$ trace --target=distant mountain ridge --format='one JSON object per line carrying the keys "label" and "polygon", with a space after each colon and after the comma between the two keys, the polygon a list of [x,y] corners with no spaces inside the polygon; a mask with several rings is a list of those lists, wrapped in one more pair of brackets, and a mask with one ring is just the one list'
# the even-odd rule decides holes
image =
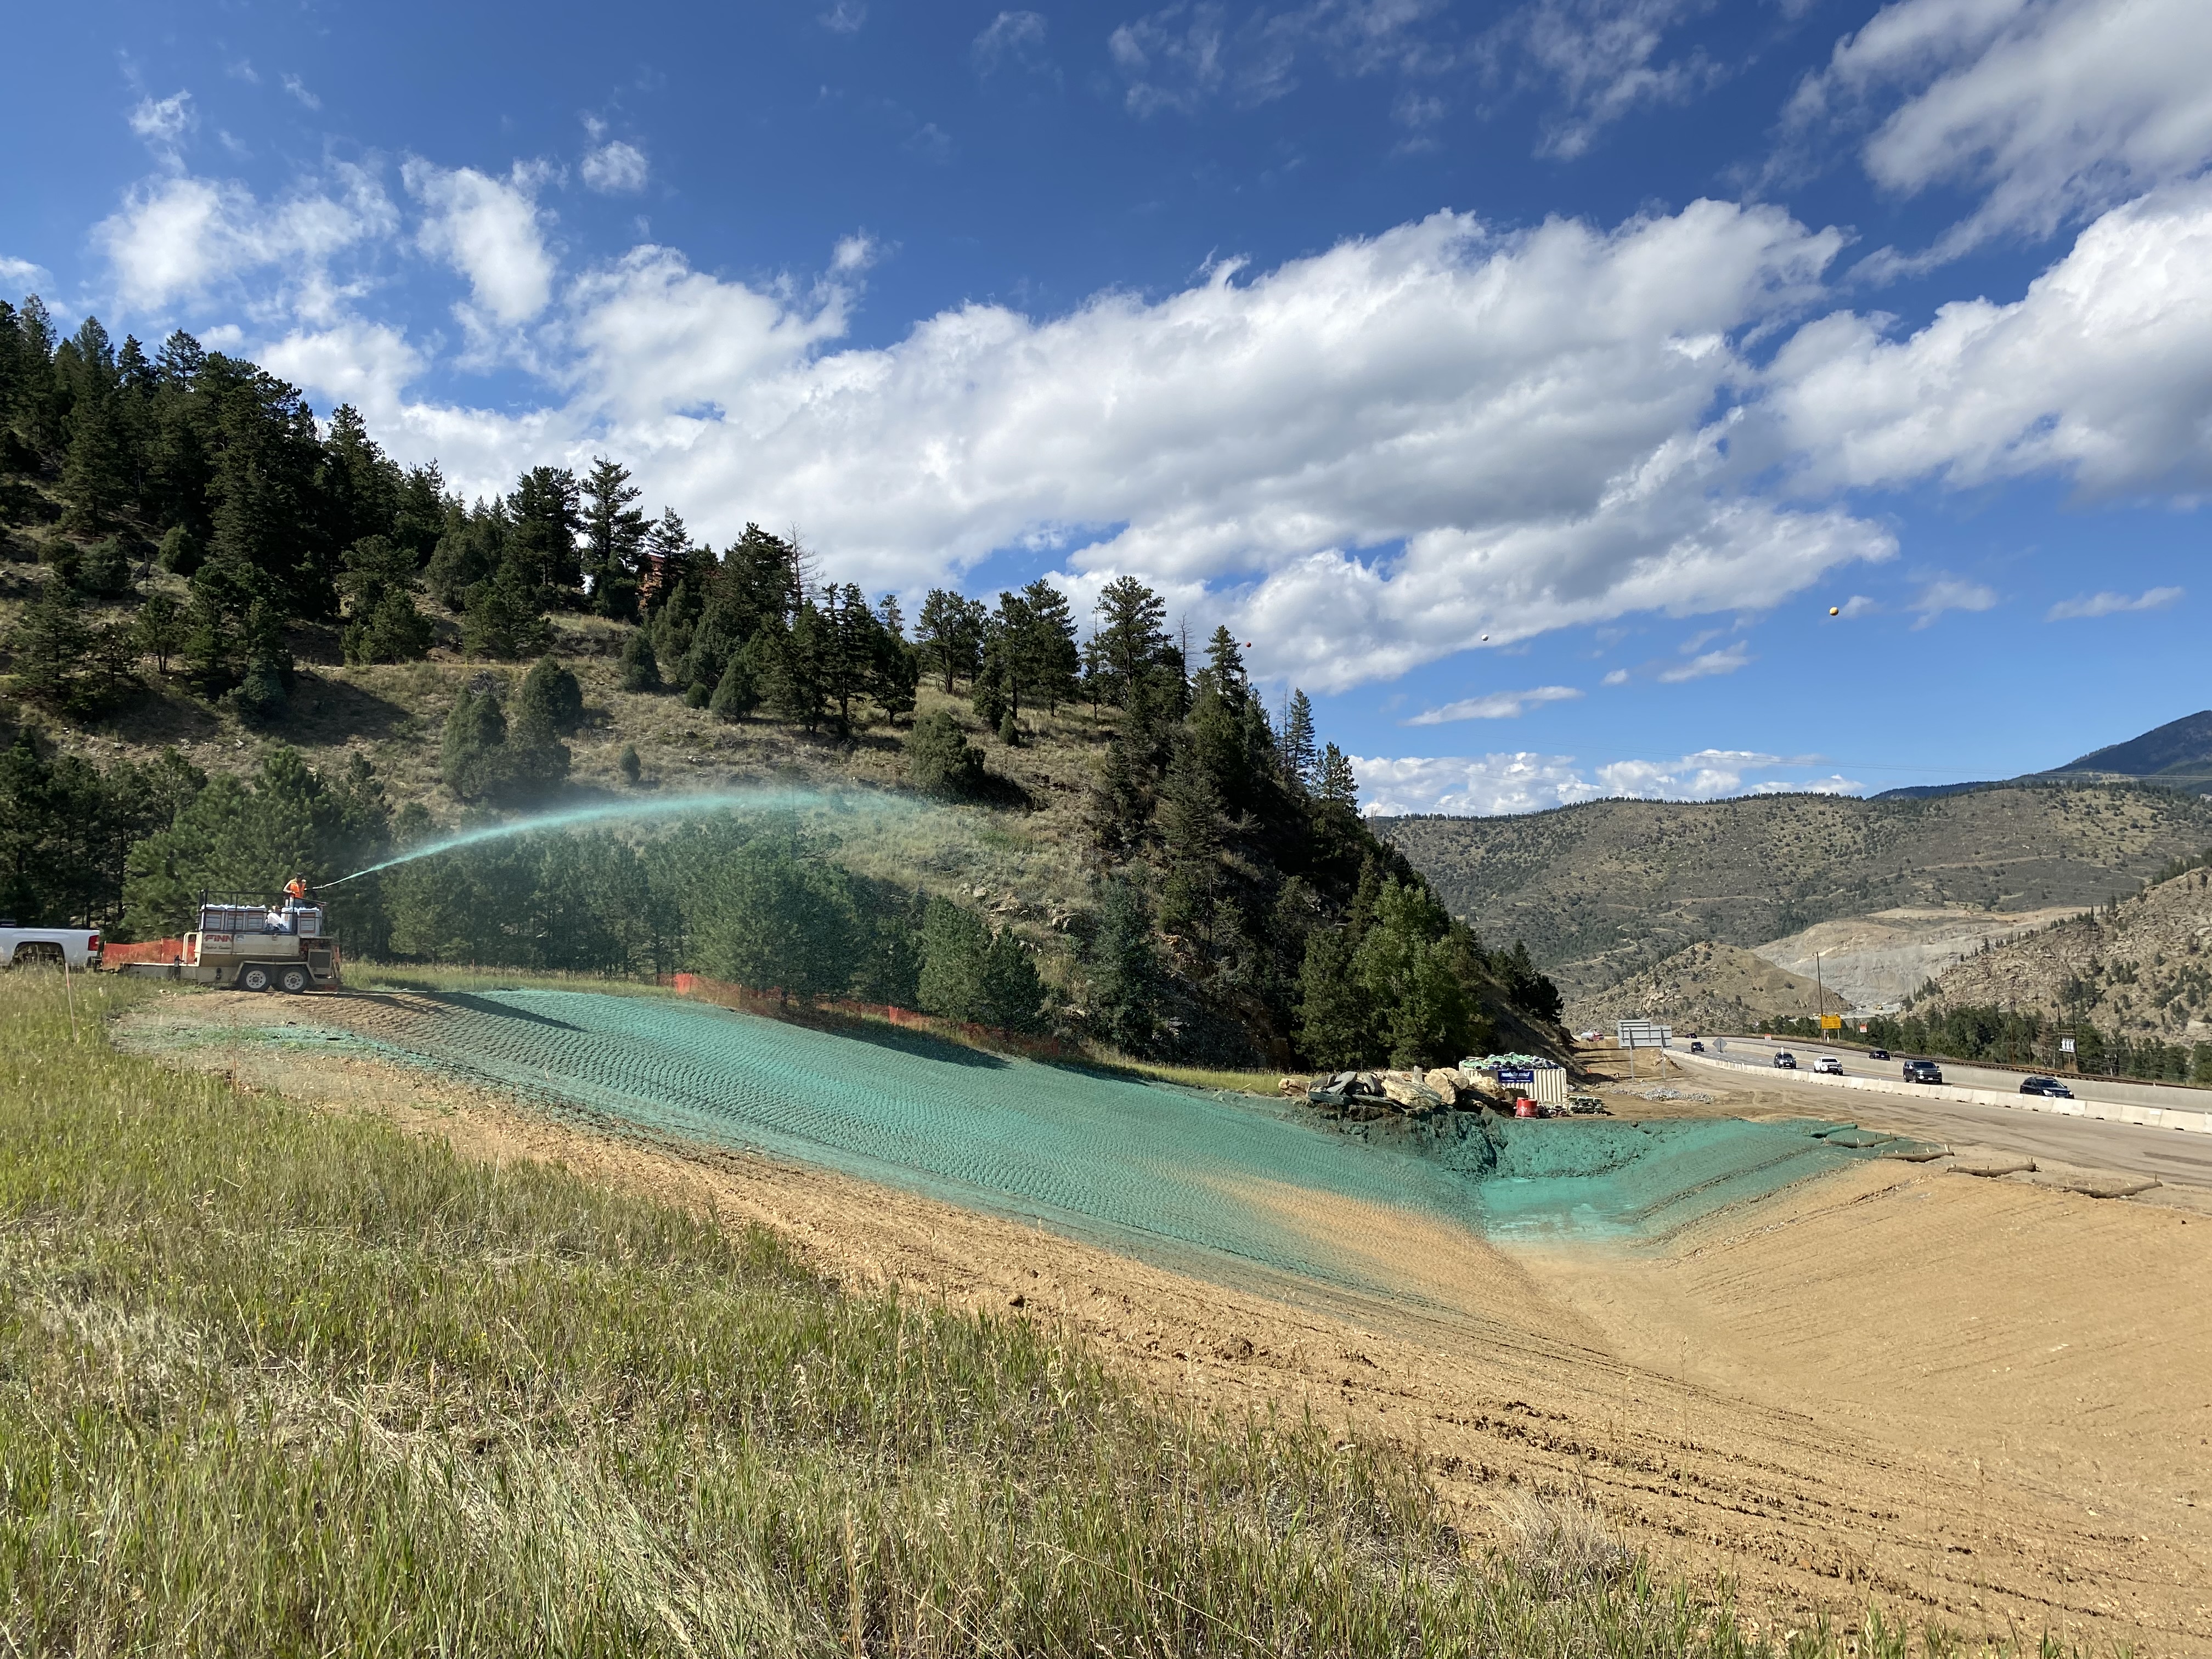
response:
{"label": "distant mountain ridge", "polygon": [[1875,800],[1926,799],[2039,779],[2061,780],[2132,780],[2188,789],[2212,789],[2212,710],[2205,710],[2171,721],[2125,741],[2094,750],[2064,765],[2011,780],[1902,787],[1871,797]]}
{"label": "distant mountain ridge", "polygon": [[2162,781],[2212,783],[2212,708],[2179,719],[2128,740],[2098,750],[2042,775],[2054,776],[2094,775]]}
{"label": "distant mountain ridge", "polygon": [[1704,804],[1607,799],[1510,817],[1377,817],[1372,824],[1429,878],[1449,907],[1488,940],[1524,939],[1534,958],[1577,1001],[1701,939],[1752,949],[1829,921],[1907,907],[1962,906],[2001,912],[2103,903],[2212,845],[2212,799],[2170,789],[2056,777],[1988,786],[1927,798],[1863,799],[1820,795],[1758,796]]}

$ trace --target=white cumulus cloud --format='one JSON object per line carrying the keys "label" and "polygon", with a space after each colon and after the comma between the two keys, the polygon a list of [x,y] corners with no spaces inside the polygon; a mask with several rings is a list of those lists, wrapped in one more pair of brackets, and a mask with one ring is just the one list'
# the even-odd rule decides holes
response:
{"label": "white cumulus cloud", "polygon": [[646,187],[649,170],[647,159],[641,149],[623,140],[615,140],[586,152],[580,168],[586,186],[603,193],[634,193]]}
{"label": "white cumulus cloud", "polygon": [[520,163],[503,179],[466,167],[447,170],[419,159],[410,159],[402,168],[406,187],[427,210],[416,240],[423,252],[444,261],[469,281],[476,307],[492,321],[507,325],[526,322],[544,310],[551,297],[556,266],[544,239],[542,217],[534,198],[540,174]]}
{"label": "white cumulus cloud", "polygon": [[1778,353],[1769,370],[1766,405],[1807,488],[1889,486],[1932,476],[1966,487],[2042,471],[2069,476],[2093,495],[2158,489],[2197,493],[2212,483],[2212,179],[2166,189],[2102,215],[2018,301],[1963,301],[1945,304],[1926,326],[1905,339],[1888,338],[1878,319],[1844,311],[1808,324]]}
{"label": "white cumulus cloud", "polygon": [[2106,591],[2053,604],[2046,614],[2046,621],[2096,618],[2116,614],[2151,611],[2169,607],[2185,596],[2185,590],[2178,586],[2154,586],[2136,596]]}
{"label": "white cumulus cloud", "polygon": [[1457,816],[1486,816],[1534,811],[1602,798],[1705,801],[1744,793],[1851,793],[1864,786],[1835,774],[1808,780],[1781,780],[1757,775],[1807,767],[1808,760],[1743,750],[1706,750],[1667,761],[1630,759],[1584,767],[1572,757],[1518,751],[1468,757],[1353,757],[1365,812],[1377,817],[1424,813]]}
{"label": "white cumulus cloud", "polygon": [[1906,195],[1947,184],[1979,193],[1981,204],[1925,258],[1899,262],[1911,267],[1950,258],[2001,232],[2047,233],[2069,221],[2198,171],[2212,155],[2212,8],[2200,0],[1896,0],[1836,47],[1827,67],[1800,87],[1790,112],[1799,128],[1820,128],[1836,118],[1878,117],[1863,152],[1867,170],[1879,183]]}
{"label": "white cumulus cloud", "polygon": [[144,180],[128,192],[120,209],[94,227],[92,238],[112,269],[117,296],[128,310],[155,310],[251,276],[272,277],[276,293],[262,298],[293,315],[319,319],[331,316],[351,285],[331,270],[340,255],[380,243],[397,228],[397,214],[373,172],[341,163],[274,201],[264,202],[240,183],[177,173]]}

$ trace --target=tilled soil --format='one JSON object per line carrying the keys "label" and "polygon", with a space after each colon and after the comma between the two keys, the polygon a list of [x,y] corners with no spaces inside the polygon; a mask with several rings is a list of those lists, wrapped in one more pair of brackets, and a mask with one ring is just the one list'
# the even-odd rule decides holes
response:
{"label": "tilled soil", "polygon": [[[487,1160],[538,1158],[727,1219],[769,1224],[830,1273],[994,1315],[1064,1322],[1127,1376],[1200,1407],[1304,1413],[1396,1443],[1422,1462],[1476,1538],[1504,1495],[1526,1486],[1583,1494],[1660,1564],[1703,1577],[1727,1574],[1757,1623],[1795,1628],[1823,1609],[1852,1620],[1871,1602],[1977,1633],[2130,1643],[2147,1654],[2212,1653],[2212,1218],[1894,1162],[1863,1163],[1704,1221],[1655,1250],[1500,1248],[1468,1231],[1387,1207],[1250,1182],[1236,1195],[1358,1255],[1404,1295],[1366,1295],[1254,1267],[1181,1273],[930,1199],[751,1156],[620,1139],[552,1121],[486,1091],[339,1053],[243,1042],[172,1048],[179,1058],[317,1104],[378,1112]],[[135,1033],[158,1044],[162,1024],[266,1024],[269,1000],[214,995],[162,998]],[[434,1018],[434,1005],[328,998],[305,1017],[374,1032],[380,1021]]]}

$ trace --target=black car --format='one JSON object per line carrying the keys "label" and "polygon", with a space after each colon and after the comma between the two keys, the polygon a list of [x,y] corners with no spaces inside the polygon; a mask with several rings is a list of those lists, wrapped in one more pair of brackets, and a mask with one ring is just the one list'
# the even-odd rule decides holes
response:
{"label": "black car", "polygon": [[1705,1050],[1701,1040],[1692,1039],[1689,1046],[1689,1052],[1695,1054],[1704,1054]]}
{"label": "black car", "polygon": [[1909,1060],[1903,1063],[1902,1073],[1904,1079],[1910,1082],[1926,1084],[1941,1084],[1943,1080],[1939,1066],[1932,1060]]}
{"label": "black car", "polygon": [[1872,1060],[1888,1060],[1893,1057],[1886,1048],[1875,1048],[1869,1050],[1868,1058]]}
{"label": "black car", "polygon": [[2071,1089],[2054,1078],[2045,1076],[2031,1076],[2023,1079],[2019,1087],[2019,1092],[2023,1095],[2030,1095],[2062,1099],[2074,1099]]}
{"label": "black car", "polygon": [[1778,1051],[1773,1055],[1772,1065],[1777,1068],[1794,1070],[1797,1068],[1797,1062],[1794,1054],[1788,1051]]}

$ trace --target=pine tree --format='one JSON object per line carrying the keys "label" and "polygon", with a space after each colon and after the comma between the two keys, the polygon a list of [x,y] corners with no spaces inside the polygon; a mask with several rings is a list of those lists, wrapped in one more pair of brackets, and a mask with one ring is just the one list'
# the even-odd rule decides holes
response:
{"label": "pine tree", "polygon": [[1358,1068],[1370,1063],[1376,1048],[1370,1010],[1362,987],[1351,976],[1352,950],[1344,933],[1325,928],[1310,935],[1299,977],[1300,995],[1297,1011],[1297,1046],[1310,1064],[1332,1070]]}
{"label": "pine tree", "polygon": [[75,709],[82,704],[86,692],[85,659],[91,635],[81,599],[69,584],[58,577],[46,580],[37,597],[24,608],[9,640],[19,695],[60,710]]}
{"label": "pine tree", "polygon": [[185,611],[174,597],[167,592],[156,591],[147,595],[140,605],[134,624],[137,648],[142,653],[154,658],[158,673],[167,677],[170,658],[180,649],[185,635]]}
{"label": "pine tree", "polygon": [[708,703],[709,711],[720,720],[733,722],[745,718],[757,708],[762,699],[751,659],[744,650],[731,653],[720,674]]}
{"label": "pine tree", "polygon": [[532,725],[555,734],[564,735],[574,732],[581,724],[583,711],[582,692],[575,676],[550,654],[539,658],[526,677],[516,699],[517,725]]}
{"label": "pine tree", "polygon": [[59,492],[67,504],[64,526],[78,533],[94,533],[112,525],[132,497],[132,472],[113,393],[103,392],[80,403],[73,416],[73,433],[61,475]]}
{"label": "pine tree", "polygon": [[1152,941],[1152,922],[1141,892],[1132,882],[1109,882],[1099,908],[1097,922],[1083,955],[1088,987],[1090,1028],[1093,1034],[1125,1053],[1141,1055],[1150,1053],[1158,1032],[1157,1007],[1162,978]]}
{"label": "pine tree", "polygon": [[930,673],[941,677],[944,691],[950,696],[955,691],[957,678],[972,678],[979,667],[984,610],[981,605],[946,589],[932,589],[927,596],[918,621],[918,643]]}
{"label": "pine tree", "polygon": [[441,750],[441,775],[448,789],[462,800],[475,800],[497,794],[503,781],[504,750],[507,734],[507,721],[494,685],[481,676],[476,684],[461,690],[444,725]]}
{"label": "pine tree", "polygon": [[1103,670],[1104,702],[1125,707],[1139,682],[1160,663],[1170,647],[1164,627],[1164,601],[1134,577],[1124,576],[1107,584],[1101,592],[1097,608],[1101,622],[1097,635],[1097,655]]}
{"label": "pine tree", "polygon": [[646,529],[644,514],[631,506],[642,492],[631,483],[629,470],[605,457],[596,457],[581,486],[583,499],[584,574],[591,587],[592,607],[596,614],[623,620],[636,620]]}
{"label": "pine tree", "polygon": [[1317,783],[1318,760],[1312,706],[1303,690],[1294,690],[1286,710],[1280,744],[1281,769],[1286,781],[1299,792],[1310,792]]}
{"label": "pine tree", "polygon": [[908,775],[915,788],[926,793],[952,799],[966,798],[979,790],[984,778],[984,758],[981,750],[968,743],[965,732],[950,710],[939,709],[917,720],[906,742]]}
{"label": "pine tree", "polygon": [[1358,786],[1351,763],[1333,742],[1326,745],[1320,767],[1318,796],[1324,802],[1357,810]]}
{"label": "pine tree", "polygon": [[619,685],[623,691],[635,693],[658,693],[665,689],[657,658],[648,635],[641,628],[626,635],[621,653]]}
{"label": "pine tree", "polygon": [[1018,652],[1024,681],[1034,702],[1042,702],[1049,714],[1075,696],[1080,664],[1075,619],[1066,597],[1040,577],[1020,592],[1024,605]]}
{"label": "pine tree", "polygon": [[518,570],[532,610],[541,611],[574,594],[582,584],[575,536],[582,526],[577,481],[568,470],[540,465],[523,474],[507,501],[507,533],[500,560]]}

